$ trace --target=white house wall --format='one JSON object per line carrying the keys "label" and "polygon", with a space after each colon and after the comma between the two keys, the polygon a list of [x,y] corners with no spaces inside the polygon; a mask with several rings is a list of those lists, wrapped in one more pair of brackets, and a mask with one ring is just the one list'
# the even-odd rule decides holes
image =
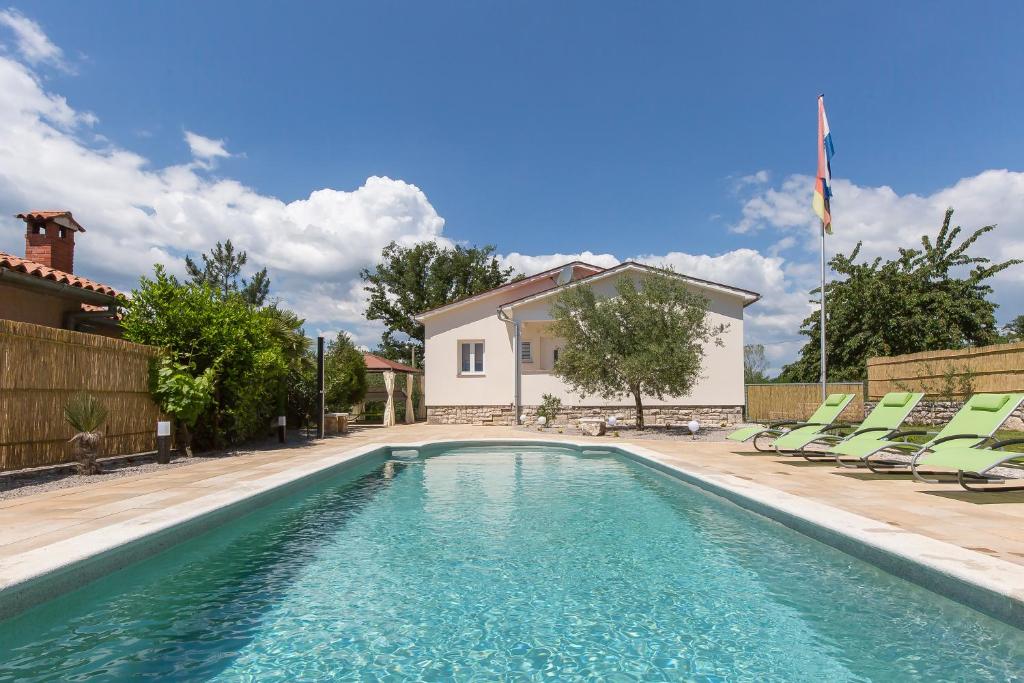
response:
{"label": "white house wall", "polygon": [[[506,422],[514,420],[515,383],[512,326],[497,318],[497,305],[510,300],[516,300],[551,287],[552,283],[545,280],[521,290],[508,291],[454,308],[426,319],[426,402],[430,419],[443,422]],[[721,337],[723,345],[706,345],[701,379],[688,397],[643,398],[645,407],[666,407],[665,415],[687,415],[687,410],[672,412],[666,408],[729,408],[727,419],[739,418],[744,400],[743,367],[743,298],[735,293],[694,288],[709,299],[711,325],[728,324],[728,329]],[[550,321],[551,296],[511,307],[514,318],[522,322],[523,340],[532,342],[534,363],[523,363],[521,381],[522,403],[528,415],[541,402],[543,394],[557,395],[566,406],[585,406],[589,408],[632,407],[632,396],[604,400],[599,396],[582,397],[571,392],[565,384],[550,372],[552,351],[559,341],[543,333],[544,321]],[[483,376],[459,376],[459,341],[483,340],[485,344],[485,367]],[[615,296],[615,277],[591,283],[598,297]],[[719,422],[722,412],[701,413],[691,411]]]}

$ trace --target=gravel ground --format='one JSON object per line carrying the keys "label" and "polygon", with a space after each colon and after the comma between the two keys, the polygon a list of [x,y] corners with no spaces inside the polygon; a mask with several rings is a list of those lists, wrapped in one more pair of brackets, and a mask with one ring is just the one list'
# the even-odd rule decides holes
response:
{"label": "gravel ground", "polygon": [[156,464],[154,454],[112,458],[101,460],[102,473],[97,475],[78,475],[73,464],[56,467],[0,474],[0,500],[10,499],[42,492],[98,483],[144,473],[167,470],[196,464],[218,458],[251,455],[262,449],[277,447],[277,441],[268,441],[240,448],[205,453],[189,458],[175,455],[169,464]]}

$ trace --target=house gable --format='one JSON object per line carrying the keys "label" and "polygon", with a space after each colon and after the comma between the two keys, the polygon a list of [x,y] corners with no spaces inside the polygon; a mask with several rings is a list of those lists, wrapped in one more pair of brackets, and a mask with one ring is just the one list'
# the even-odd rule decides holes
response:
{"label": "house gable", "polygon": [[700,290],[736,299],[741,302],[744,308],[761,299],[759,293],[678,273],[631,261],[626,261],[619,265],[580,279],[540,292],[533,293],[507,302],[501,305],[502,310],[512,311],[519,307],[537,303],[553,297],[562,291],[580,285],[592,285],[627,273],[650,274],[660,274],[676,277]]}

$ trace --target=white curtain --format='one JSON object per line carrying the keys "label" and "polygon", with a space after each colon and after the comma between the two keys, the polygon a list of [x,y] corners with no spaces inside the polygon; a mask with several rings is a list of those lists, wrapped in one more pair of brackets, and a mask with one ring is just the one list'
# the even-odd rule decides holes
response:
{"label": "white curtain", "polygon": [[387,369],[383,374],[387,398],[384,414],[383,423],[384,426],[392,426],[396,424],[394,396],[393,394],[395,385],[395,372]]}
{"label": "white curtain", "polygon": [[426,419],[426,405],[425,382],[425,378],[422,374],[418,376],[418,381],[421,393],[421,400],[419,405],[417,419]]}
{"label": "white curtain", "polygon": [[406,374],[406,399],[405,422],[407,424],[411,424],[415,422],[414,405],[413,400],[414,374]]}

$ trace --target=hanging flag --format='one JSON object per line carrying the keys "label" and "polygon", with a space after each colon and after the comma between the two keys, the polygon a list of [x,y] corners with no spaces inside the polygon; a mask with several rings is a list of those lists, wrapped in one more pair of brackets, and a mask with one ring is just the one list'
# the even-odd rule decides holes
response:
{"label": "hanging flag", "polygon": [[814,210],[821,220],[824,231],[831,235],[830,199],[832,195],[830,163],[834,150],[824,106],[824,96],[820,95],[818,99],[818,162],[813,201]]}

